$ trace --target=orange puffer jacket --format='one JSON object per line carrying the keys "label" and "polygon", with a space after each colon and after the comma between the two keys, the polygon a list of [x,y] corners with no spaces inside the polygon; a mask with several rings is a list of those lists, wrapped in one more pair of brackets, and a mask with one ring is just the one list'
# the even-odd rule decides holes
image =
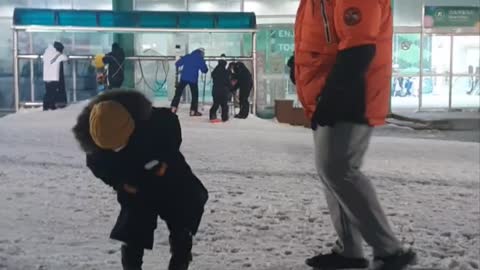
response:
{"label": "orange puffer jacket", "polygon": [[[392,65],[392,44],[393,26],[391,6],[391,0],[301,0],[297,15],[295,27],[295,73],[298,96],[308,117],[312,118],[316,108],[318,99],[322,94],[332,70],[337,63],[339,53],[349,49],[365,45],[375,45],[375,54],[369,65],[359,90],[351,89],[351,91],[365,91],[360,95],[351,97],[361,97],[359,102],[364,102],[361,113],[368,125],[375,126],[384,124],[389,110],[389,105]],[[347,80],[358,76],[358,74],[350,74],[340,79]],[[342,97],[348,99],[349,95]]]}

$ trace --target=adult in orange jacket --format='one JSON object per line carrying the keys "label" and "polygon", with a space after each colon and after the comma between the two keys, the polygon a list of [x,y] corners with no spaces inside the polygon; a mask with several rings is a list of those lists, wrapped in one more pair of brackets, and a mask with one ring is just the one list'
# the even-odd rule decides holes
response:
{"label": "adult in orange jacket", "polygon": [[365,268],[369,266],[362,249],[362,240],[366,241],[373,249],[377,270],[399,270],[415,262],[416,254],[411,250],[405,250],[395,236],[381,207],[374,188],[369,179],[361,173],[360,168],[372,134],[373,127],[384,124],[389,108],[390,83],[392,63],[392,44],[393,26],[390,0],[301,0],[297,15],[295,27],[295,76],[298,95],[307,115],[311,119],[315,145],[317,171],[325,187],[325,192],[332,220],[338,236],[337,244],[331,254],[321,254],[306,260],[307,264],[312,267],[334,269]]}

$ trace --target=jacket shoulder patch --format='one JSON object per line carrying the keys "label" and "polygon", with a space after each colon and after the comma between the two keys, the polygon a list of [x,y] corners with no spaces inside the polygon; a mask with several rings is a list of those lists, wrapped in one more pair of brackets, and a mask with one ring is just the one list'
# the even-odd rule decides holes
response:
{"label": "jacket shoulder patch", "polygon": [[351,26],[355,25],[361,22],[362,18],[362,14],[359,8],[353,7],[349,7],[351,8],[347,8],[344,12],[344,21],[346,25]]}

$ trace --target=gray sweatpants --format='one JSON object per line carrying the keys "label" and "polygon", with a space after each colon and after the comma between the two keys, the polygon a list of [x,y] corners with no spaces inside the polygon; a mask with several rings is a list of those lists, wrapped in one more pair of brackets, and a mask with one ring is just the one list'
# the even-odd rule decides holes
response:
{"label": "gray sweatpants", "polygon": [[325,193],[332,221],[338,236],[338,240],[334,251],[346,257],[364,257],[362,246],[362,238],[373,248],[374,256],[384,256],[392,254],[402,247],[396,238],[380,205],[374,187],[370,181],[360,170],[363,158],[367,150],[372,133],[373,128],[367,125],[348,123],[338,123],[333,127],[319,127],[314,132],[315,154],[317,171],[325,187]]}

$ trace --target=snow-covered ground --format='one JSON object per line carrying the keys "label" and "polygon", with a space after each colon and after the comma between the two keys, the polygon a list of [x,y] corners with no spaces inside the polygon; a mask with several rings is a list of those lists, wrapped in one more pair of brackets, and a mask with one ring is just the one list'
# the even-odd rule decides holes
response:
{"label": "snow-covered ground", "polygon": [[[307,129],[282,125],[269,121],[251,118],[246,121],[237,120],[225,124],[211,125],[205,118],[191,119],[182,115],[184,141],[183,151],[191,165],[210,191],[210,200],[194,248],[195,257],[192,270],[238,270],[242,269],[265,270],[306,270],[303,260],[318,251],[326,251],[335,239],[321,187],[314,170],[311,132]],[[84,156],[75,143],[70,130],[82,105],[75,105],[62,111],[17,113],[0,119],[0,269],[56,269],[120,269],[118,243],[108,240],[108,234],[116,218],[118,208],[113,191],[94,178],[84,165]],[[414,242],[420,256],[420,265],[414,269],[467,270],[480,268],[480,189],[479,144],[441,140],[413,138],[397,134],[394,128],[385,136],[375,136],[365,164],[365,172],[372,178],[396,232],[407,243]],[[145,255],[145,269],[165,269],[169,257],[166,228],[160,220],[156,234],[155,249]]]}

